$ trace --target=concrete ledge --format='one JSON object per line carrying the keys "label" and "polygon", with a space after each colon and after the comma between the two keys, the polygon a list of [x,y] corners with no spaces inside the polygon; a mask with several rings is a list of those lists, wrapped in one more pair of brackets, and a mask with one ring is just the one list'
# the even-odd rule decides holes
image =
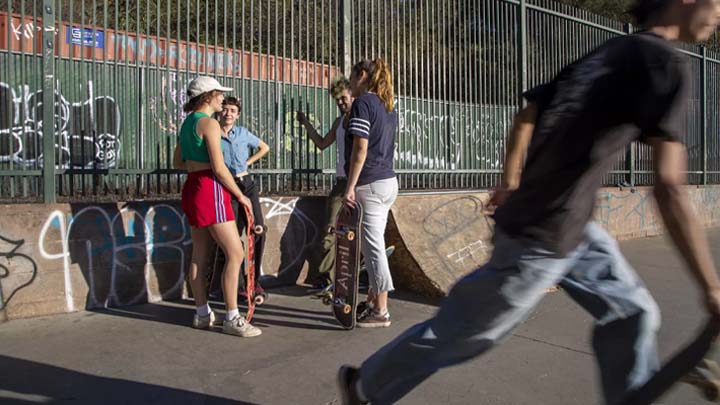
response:
{"label": "concrete ledge", "polygon": [[[101,307],[120,306],[179,298],[186,293],[184,278],[191,255],[190,229],[178,202],[145,201],[114,204],[3,205],[0,220],[0,268],[8,269],[0,279],[3,300],[0,321]],[[489,194],[480,192],[442,195],[411,195],[399,197],[391,212],[386,234],[387,243],[397,246],[390,262],[397,287],[430,296],[445,295],[455,281],[486,261],[491,251],[492,223],[481,213]],[[303,280],[320,262],[319,242],[325,228],[325,197],[276,197],[262,199],[268,231],[263,269],[263,284],[267,286],[291,285]],[[619,239],[653,236],[663,232],[649,188],[627,189],[607,188],[598,193],[595,219]],[[696,215],[704,226],[720,226],[720,187],[687,187]]]}
{"label": "concrete ledge", "polygon": [[[391,267],[397,286],[425,295],[434,296],[447,294],[451,286],[460,278],[486,262],[492,250],[491,242],[492,228],[489,219],[482,214],[483,207],[489,197],[488,193],[471,194],[452,194],[433,196],[400,196],[393,207],[386,234],[387,243],[396,244],[397,250],[390,260]],[[613,236],[620,240],[661,235],[664,231],[662,222],[656,210],[651,187],[633,188],[603,188],[598,194],[594,219],[608,230]],[[687,186],[687,191],[698,219],[704,227],[720,226],[720,186]]]}

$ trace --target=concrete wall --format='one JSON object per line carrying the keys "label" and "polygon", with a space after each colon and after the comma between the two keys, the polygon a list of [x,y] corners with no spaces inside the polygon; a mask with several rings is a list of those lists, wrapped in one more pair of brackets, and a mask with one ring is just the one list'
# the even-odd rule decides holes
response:
{"label": "concrete wall", "polygon": [[[185,293],[184,272],[187,268],[191,249],[189,227],[177,202],[134,202],[114,204],[0,205],[0,283],[3,307],[0,320],[75,311],[87,308],[128,305],[143,302],[179,298]],[[486,261],[492,247],[489,243],[492,224],[481,214],[488,193],[434,196],[401,196],[394,207],[386,238],[398,248],[390,260],[397,286],[431,295],[442,295],[456,279]],[[304,279],[308,268],[313,268],[321,261],[317,245],[324,229],[324,197],[275,197],[261,199],[269,229],[263,271],[265,285],[291,284]],[[629,189],[603,189],[598,196],[596,219],[620,239],[656,235],[662,232],[661,222],[655,214],[650,190],[641,188],[631,193]],[[698,217],[705,226],[720,225],[720,187],[688,188]]]}
{"label": "concrete wall", "polygon": [[[114,204],[2,205],[0,219],[0,282],[4,311],[0,311],[0,317],[11,319],[81,310],[87,308],[130,305],[143,302],[180,298],[185,290],[184,274],[189,264],[191,250],[190,229],[178,202],[133,202]],[[325,198],[280,198],[261,198],[269,231],[263,271],[269,276],[268,284],[294,284],[310,262],[312,268],[321,260],[315,245],[323,227]]]}
{"label": "concrete wall", "polygon": [[[481,214],[489,197],[488,193],[476,193],[417,197],[405,196],[398,198],[392,210],[392,220],[387,229],[386,239],[399,247],[389,261],[397,285],[424,295],[439,296],[446,294],[456,280],[486,262],[492,251],[491,237],[493,223]],[[651,189],[646,187],[634,189],[605,188],[599,192],[596,205],[595,220],[606,228],[616,238],[625,239],[658,235],[663,232],[662,221],[656,213]],[[697,218],[706,227],[720,225],[720,187],[687,187]]]}

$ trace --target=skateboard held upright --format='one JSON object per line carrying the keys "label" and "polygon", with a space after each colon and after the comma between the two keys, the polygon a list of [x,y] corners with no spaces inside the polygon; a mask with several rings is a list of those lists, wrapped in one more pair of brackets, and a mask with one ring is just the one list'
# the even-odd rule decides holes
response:
{"label": "skateboard held upright", "polygon": [[324,303],[331,306],[333,314],[340,324],[347,329],[355,328],[358,291],[360,260],[360,252],[361,234],[360,225],[362,221],[362,209],[359,204],[352,208],[343,207],[338,215],[335,227],[331,229],[336,238],[335,280],[333,286],[333,292],[322,299]]}
{"label": "skateboard held upright", "polygon": [[[253,298],[247,299],[248,309],[247,321],[250,321],[254,312],[255,305],[261,305],[267,300],[269,295],[265,292],[256,290],[257,282],[256,284],[257,271],[254,264],[254,234],[265,232],[266,228],[260,225],[254,226],[253,220],[250,207],[242,205],[247,219],[247,226],[245,230],[246,239],[244,260],[245,266],[245,290],[242,295]],[[220,289],[220,279],[225,263],[225,257],[221,249],[216,245],[214,258],[211,262],[208,277],[208,284],[209,296],[212,297],[212,292]]]}

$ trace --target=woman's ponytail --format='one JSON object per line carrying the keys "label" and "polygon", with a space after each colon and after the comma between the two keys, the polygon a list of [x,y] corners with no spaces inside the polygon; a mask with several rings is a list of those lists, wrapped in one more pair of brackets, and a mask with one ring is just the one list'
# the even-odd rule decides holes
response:
{"label": "woman's ponytail", "polygon": [[382,58],[377,58],[372,63],[374,67],[371,78],[371,85],[369,86],[369,90],[375,92],[384,103],[386,110],[389,112],[393,111],[394,107],[394,92],[392,79],[392,75],[386,62]]}

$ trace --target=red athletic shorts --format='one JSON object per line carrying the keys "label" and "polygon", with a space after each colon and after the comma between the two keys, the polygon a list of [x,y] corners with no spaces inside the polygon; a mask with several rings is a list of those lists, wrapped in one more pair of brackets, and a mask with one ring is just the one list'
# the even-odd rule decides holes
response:
{"label": "red athletic shorts", "polygon": [[231,203],[231,195],[225,188],[216,178],[212,170],[203,170],[189,173],[182,190],[182,208],[186,215],[191,226],[196,227],[203,227],[215,224],[231,221],[235,219]]}

